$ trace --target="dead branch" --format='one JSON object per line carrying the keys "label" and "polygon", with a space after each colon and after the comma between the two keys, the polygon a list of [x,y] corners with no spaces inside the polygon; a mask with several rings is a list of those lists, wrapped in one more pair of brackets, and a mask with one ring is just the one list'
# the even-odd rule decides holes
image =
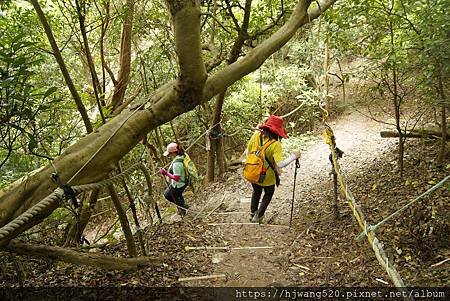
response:
{"label": "dead branch", "polygon": [[79,252],[71,249],[52,246],[30,244],[18,242],[13,240],[5,248],[5,250],[21,255],[43,257],[81,265],[85,265],[94,266],[106,269],[119,270],[135,270],[141,267],[157,264],[161,262],[161,258],[147,257],[121,258],[119,257],[109,256],[97,253],[89,253]]}
{"label": "dead branch", "polygon": [[[418,131],[413,131],[406,133],[405,133],[401,136],[408,138],[423,138],[434,139],[438,139],[442,137],[442,132],[439,132],[430,130],[426,130],[420,131],[422,130],[416,130]],[[396,131],[380,131],[380,136],[383,138],[390,138],[399,137],[399,133]],[[450,141],[450,138],[448,132],[446,136],[446,141]]]}

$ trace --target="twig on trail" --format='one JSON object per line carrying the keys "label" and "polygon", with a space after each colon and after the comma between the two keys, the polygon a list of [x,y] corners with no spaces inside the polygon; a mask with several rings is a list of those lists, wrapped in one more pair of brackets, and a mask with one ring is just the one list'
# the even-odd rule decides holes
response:
{"label": "twig on trail", "polygon": [[196,276],[192,277],[179,278],[178,281],[181,282],[186,281],[203,280],[211,279],[224,278],[226,279],[228,277],[224,274],[217,274],[215,275]]}
{"label": "twig on trail", "polygon": [[217,206],[205,216],[203,217],[205,218],[209,217],[212,213],[218,209],[223,203],[226,196],[226,194],[225,194]]}
{"label": "twig on trail", "polygon": [[301,257],[296,257],[296,259],[333,259],[336,257],[324,256],[305,256]]}
{"label": "twig on trail", "polygon": [[430,267],[436,267],[441,265],[448,261],[450,261],[450,258],[448,258],[444,260],[437,263],[431,265]]}
{"label": "twig on trail", "polygon": [[303,237],[303,233],[306,231],[304,230],[300,232],[297,236],[292,242],[289,247],[290,250],[293,248],[295,243],[297,243],[297,240],[301,237]]}
{"label": "twig on trail", "polygon": [[386,285],[389,285],[389,283],[379,278],[375,278],[375,280]]}
{"label": "twig on trail", "polygon": [[107,230],[104,234],[99,237],[98,236],[99,232],[100,234],[101,227],[99,230],[96,235],[92,244],[96,244],[102,239],[108,235],[109,233],[115,226],[119,221],[119,218],[117,218]]}
{"label": "twig on trail", "polygon": [[299,264],[295,264],[295,262],[293,265],[307,271],[310,271],[310,268],[307,267]]}
{"label": "twig on trail", "polygon": [[200,247],[192,247],[186,246],[185,249],[186,251],[195,250],[247,250],[266,249],[271,249],[276,248],[271,246],[255,247],[213,247],[204,246]]}
{"label": "twig on trail", "polygon": [[290,228],[290,227],[285,225],[269,224],[268,224],[250,223],[252,222],[245,223],[245,222],[243,223],[210,223],[206,225],[213,226],[219,226],[236,225],[253,225],[262,226],[273,227],[277,227]]}
{"label": "twig on trail", "polygon": [[[201,209],[194,217],[193,220],[196,220],[201,213],[203,213],[204,209],[210,204],[210,202],[214,200],[214,198],[211,198]],[[226,196],[222,197],[224,198]],[[223,198],[222,201],[223,202]]]}

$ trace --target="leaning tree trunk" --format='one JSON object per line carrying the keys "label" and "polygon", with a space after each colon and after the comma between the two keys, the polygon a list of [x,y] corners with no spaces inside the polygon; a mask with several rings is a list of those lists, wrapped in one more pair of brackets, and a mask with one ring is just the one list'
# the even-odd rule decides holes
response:
{"label": "leaning tree trunk", "polygon": [[93,132],[93,128],[86,110],[81,98],[76,89],[65,63],[58,46],[57,45],[50,26],[39,4],[38,0],[30,0],[43,26],[45,32],[52,48],[53,54],[59,66],[68,88],[76,104],[78,110],[81,116],[86,128],[87,133]]}
{"label": "leaning tree trunk", "polygon": [[87,206],[83,206],[80,211],[80,215],[79,220],[75,219],[72,222],[69,227],[68,233],[65,241],[64,246],[73,246],[78,244],[82,242],[82,236],[86,227],[95,208],[99,195],[99,188],[91,192],[89,196],[89,202]]}
{"label": "leaning tree trunk", "polygon": [[[131,58],[131,34],[134,5],[134,1],[127,1],[128,9],[128,13],[123,25],[123,30],[121,44],[120,66],[119,77],[119,83],[115,82],[117,87],[113,96],[113,103],[122,104],[128,82],[128,78],[130,70]],[[82,44],[86,57],[93,84],[95,97],[103,124],[105,124],[106,120],[103,114],[102,107],[102,103],[104,103],[104,92],[99,82],[92,56],[90,51],[85,24],[85,2],[81,3],[77,0],[75,1],[80,29],[83,40]],[[72,222],[64,245],[73,245],[81,242],[81,238],[95,207],[98,196],[98,190],[94,191],[88,206],[80,208],[80,219]]]}
{"label": "leaning tree trunk", "polygon": [[[65,150],[63,154],[54,160],[53,164],[60,173],[61,182],[73,185],[95,182],[107,176],[115,167],[117,162],[133,148],[148,132],[182,114],[193,109],[198,105],[209,100],[246,75],[258,69],[264,61],[288,42],[299,28],[317,17],[335,1],[322,1],[320,5],[321,9],[315,8],[308,13],[309,1],[300,0],[287,22],[275,33],[249,52],[240,60],[223,68],[207,78],[204,62],[201,57],[200,20],[200,9],[190,1],[168,1],[174,6],[170,9],[174,23],[176,46],[180,69],[180,78],[165,85],[154,92],[144,105],[131,109],[126,109],[97,130],[82,138]],[[50,178],[54,170],[50,164],[40,169],[15,182],[0,192],[0,228],[5,225],[47,196],[58,187]],[[57,202],[41,207],[39,214],[35,215],[27,222],[6,233],[0,240],[0,247],[24,231],[39,223],[58,207]]]}
{"label": "leaning tree trunk", "polygon": [[117,81],[111,103],[112,110],[113,112],[117,109],[122,105],[127,87],[128,87],[129,77],[131,69],[131,40],[133,23],[134,11],[134,6],[135,0],[127,0],[127,11],[125,19],[123,24],[121,40],[120,57],[120,69]]}
{"label": "leaning tree trunk", "polygon": [[131,257],[136,257],[137,255],[136,245],[134,239],[129,223],[126,212],[122,206],[119,198],[117,194],[113,185],[108,186],[108,190],[115,208],[116,208],[121,226],[127,243],[128,252]]}

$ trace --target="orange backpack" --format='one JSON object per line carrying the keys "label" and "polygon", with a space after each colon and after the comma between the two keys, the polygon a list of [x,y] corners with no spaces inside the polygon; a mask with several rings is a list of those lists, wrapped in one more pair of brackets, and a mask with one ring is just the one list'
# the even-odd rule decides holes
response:
{"label": "orange backpack", "polygon": [[260,144],[256,150],[250,151],[245,160],[244,165],[243,175],[249,182],[257,184],[264,181],[267,169],[265,166],[265,152],[268,147],[277,140],[272,139],[268,141],[263,145]]}

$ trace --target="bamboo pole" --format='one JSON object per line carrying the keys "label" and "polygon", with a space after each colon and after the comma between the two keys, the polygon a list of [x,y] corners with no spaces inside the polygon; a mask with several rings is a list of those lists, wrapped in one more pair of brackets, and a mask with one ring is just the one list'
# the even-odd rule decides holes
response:
{"label": "bamboo pole", "polygon": [[227,276],[224,274],[217,274],[215,275],[196,276],[190,277],[179,278],[178,281],[181,282],[187,281],[204,280],[212,279],[225,278],[225,280]]}
{"label": "bamboo pole", "polygon": [[263,246],[257,247],[259,246],[250,247],[252,246],[242,247],[231,247],[223,246],[225,247],[206,246],[194,247],[186,246],[185,249],[186,251],[197,250],[257,250],[268,249],[272,249],[275,247],[269,246]]}
{"label": "bamboo pole", "polygon": [[277,227],[290,228],[290,227],[285,225],[269,224],[262,224],[249,222],[243,223],[210,223],[206,225],[213,226],[220,226],[237,225],[251,225],[255,226],[272,227]]}

